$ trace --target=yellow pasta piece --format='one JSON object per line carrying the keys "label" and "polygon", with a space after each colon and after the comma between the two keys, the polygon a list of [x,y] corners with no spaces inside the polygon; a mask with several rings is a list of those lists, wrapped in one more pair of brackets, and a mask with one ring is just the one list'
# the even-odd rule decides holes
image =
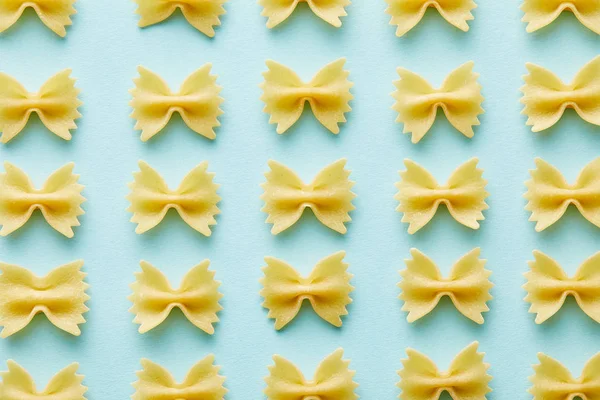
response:
{"label": "yellow pasta piece", "polygon": [[267,27],[271,29],[283,22],[292,14],[300,2],[306,2],[315,15],[335,27],[339,28],[342,24],[340,17],[347,16],[345,7],[351,4],[351,0],[258,0],[258,3],[264,8],[261,15],[268,17]]}
{"label": "yellow pasta piece", "polygon": [[214,365],[214,355],[210,354],[194,365],[189,371],[181,383],[176,382],[172,375],[163,367],[147,359],[141,359],[142,370],[137,372],[138,380],[132,384],[135,389],[135,393],[132,397],[133,400],[157,400],[162,399],[191,400],[223,400],[227,390],[223,385],[226,379],[224,376],[219,375],[220,366]]}
{"label": "yellow pasta piece", "polygon": [[0,336],[5,338],[25,328],[38,313],[43,313],[54,326],[75,336],[79,336],[81,332],[78,325],[86,322],[83,316],[89,309],[84,303],[90,298],[85,292],[89,285],[84,282],[85,273],[81,272],[83,261],[77,260],[54,269],[43,277],[38,277],[25,268],[15,265],[0,263],[0,324],[3,328]]}
{"label": "yellow pasta piece", "polygon": [[7,360],[8,371],[0,373],[2,380],[0,384],[0,392],[2,400],[87,400],[84,396],[88,388],[82,385],[84,376],[76,373],[79,367],[79,363],[73,363],[63,369],[53,376],[43,391],[38,391],[34,381],[30,374],[21,366],[12,360]]}
{"label": "yellow pasta piece", "polygon": [[349,71],[344,70],[345,58],[341,58],[323,67],[308,83],[304,83],[296,73],[289,68],[272,60],[265,62],[269,70],[263,74],[265,81],[259,85],[263,90],[262,100],[265,104],[264,112],[270,114],[269,123],[277,124],[277,133],[282,134],[298,121],[303,112],[306,102],[308,102],[314,115],[321,124],[334,134],[338,134],[340,130],[338,124],[346,122],[345,113],[351,111],[349,104],[353,97],[349,90],[354,84],[348,79]]}
{"label": "yellow pasta piece", "polygon": [[72,227],[80,225],[77,217],[85,213],[80,205],[86,200],[81,194],[84,186],[78,183],[79,175],[73,174],[74,163],[68,163],[51,174],[41,189],[35,189],[28,176],[21,170],[9,162],[4,163],[6,173],[0,173],[0,223],[1,227],[0,236],[6,236],[22,227],[29,219],[35,210],[39,209],[50,226],[68,238],[72,238],[74,234]]}
{"label": "yellow pasta piece", "polygon": [[78,128],[74,120],[82,117],[77,108],[83,104],[77,97],[80,91],[75,86],[75,79],[70,77],[71,69],[65,69],[48,79],[37,93],[29,93],[15,78],[0,72],[0,130],[1,134],[0,139],[1,143],[7,143],[21,132],[26,125],[32,113],[36,113],[48,130],[65,140],[70,140],[72,136],[69,130]]}
{"label": "yellow pasta piece", "polygon": [[140,15],[139,26],[144,27],[156,24],[168,19],[178,8],[188,22],[199,31],[209,37],[214,37],[215,34],[214,27],[221,25],[220,16],[227,13],[223,6],[228,0],[134,0],[138,6],[136,13]]}
{"label": "yellow pasta piece", "polygon": [[267,386],[264,392],[269,400],[299,400],[320,399],[353,400],[359,399],[354,390],[359,386],[353,379],[355,372],[349,369],[350,360],[343,360],[343,349],[339,348],[323,360],[317,368],[313,380],[307,380],[299,369],[288,360],[278,355],[273,356],[274,365],[269,367],[270,375],[265,378]]}
{"label": "yellow pasta piece", "polygon": [[392,17],[389,25],[397,25],[396,36],[401,37],[416,26],[421,20],[429,7],[435,8],[446,21],[461,30],[465,32],[469,30],[469,26],[467,22],[474,19],[474,15],[470,12],[478,6],[473,0],[386,0],[389,6],[386,11]]}
{"label": "yellow pasta piece", "polygon": [[448,296],[459,312],[476,323],[483,324],[484,320],[482,313],[490,310],[485,303],[493,298],[489,292],[493,285],[488,278],[492,272],[484,268],[486,260],[480,259],[480,249],[476,248],[459,259],[452,268],[448,278],[443,278],[435,262],[417,249],[411,249],[412,260],[405,260],[407,268],[399,273],[403,279],[398,285],[401,290],[400,299],[404,301],[403,311],[409,311],[407,318],[408,322],[413,322],[430,313],[444,296]]}
{"label": "yellow pasta piece", "polygon": [[523,287],[528,293],[524,300],[532,304],[528,312],[537,314],[534,322],[541,324],[558,312],[569,295],[573,296],[581,309],[591,318],[600,324],[600,251],[594,254],[583,262],[572,278],[568,277],[557,262],[547,255],[539,251],[533,251],[535,260],[529,262],[530,270],[525,275],[527,282]]}
{"label": "yellow pasta piece", "polygon": [[8,0],[4,1],[0,1],[0,32],[4,32],[16,23],[26,9],[30,7],[34,10],[42,22],[55,33],[62,37],[66,37],[66,31],[65,27],[72,24],[70,16],[77,12],[73,6],[77,0],[55,0],[51,1],[43,0]]}
{"label": "yellow pasta piece", "polygon": [[533,365],[534,375],[529,378],[533,385],[528,392],[534,396],[532,400],[557,400],[586,399],[590,400],[597,399],[600,395],[600,353],[598,353],[587,361],[579,378],[575,378],[571,375],[570,371],[557,360],[543,353],[538,353],[539,364]]}
{"label": "yellow pasta piece", "polygon": [[453,172],[445,185],[439,185],[433,176],[423,167],[409,159],[405,160],[406,171],[400,171],[401,180],[395,185],[399,190],[395,197],[400,203],[396,210],[403,213],[402,222],[409,223],[408,233],[413,234],[427,224],[434,216],[440,204],[445,204],[453,218],[458,222],[472,229],[479,229],[478,221],[485,219],[482,211],[488,209],[485,199],[490,195],[485,190],[487,182],[482,176],[483,170],[477,168],[478,158],[473,158],[460,166]]}
{"label": "yellow pasta piece", "polygon": [[261,210],[268,214],[266,222],[274,224],[271,233],[275,235],[280,233],[295,224],[300,218],[306,208],[310,208],[318,220],[327,227],[339,233],[344,234],[348,231],[344,223],[352,220],[348,213],[356,208],[352,204],[353,197],[357,197],[351,190],[355,182],[349,180],[350,171],[345,169],[346,159],[341,159],[327,166],[321,170],[310,184],[305,184],[291,169],[271,159],[268,164],[271,170],[265,174],[267,181],[261,185],[264,190],[262,197],[266,205]]}
{"label": "yellow pasta piece", "polygon": [[163,322],[174,308],[179,308],[189,321],[200,329],[209,334],[214,334],[213,323],[220,321],[217,314],[222,308],[218,300],[223,296],[218,290],[220,283],[214,279],[215,272],[209,270],[209,260],[205,260],[188,271],[182,280],[181,286],[177,289],[173,289],[166,278],[160,270],[145,261],[140,262],[142,271],[135,273],[136,281],[130,285],[133,292],[128,298],[133,304],[129,311],[135,315],[134,323],[140,324],[139,333],[145,333]]}
{"label": "yellow pasta piece", "polygon": [[353,275],[347,272],[348,264],[343,262],[345,251],[340,251],[322,259],[317,264],[307,278],[302,277],[295,269],[284,261],[270,256],[265,258],[266,266],[262,269],[265,276],[259,280],[263,286],[260,294],[265,299],[262,306],[269,310],[268,317],[275,319],[275,327],[278,331],[292,321],[298,313],[304,300],[308,300],[316,313],[324,320],[337,327],[341,327],[342,321],[340,317],[348,314],[346,307],[352,300],[349,295],[355,289],[349,284]]}
{"label": "yellow pasta piece", "polygon": [[140,171],[134,173],[134,182],[129,184],[131,192],[127,197],[131,204],[128,210],[133,213],[132,222],[137,223],[136,233],[141,234],[155,227],[160,223],[171,208],[175,209],[180,216],[189,226],[206,236],[211,236],[210,226],[216,224],[215,215],[221,213],[217,206],[221,198],[217,194],[218,185],[213,182],[214,173],[207,172],[208,162],[203,162],[194,168],[185,176],[177,189],[173,190],[169,189],[163,178],[151,167],[143,161],[139,161]]}
{"label": "yellow pasta piece", "polygon": [[468,138],[472,138],[474,134],[472,127],[481,124],[477,116],[485,112],[481,106],[484,99],[481,93],[481,86],[477,81],[479,74],[473,72],[474,63],[472,61],[462,65],[450,73],[443,83],[440,89],[435,89],[425,80],[417,74],[402,68],[397,68],[400,80],[393,82],[398,89],[391,95],[397,100],[392,108],[399,113],[396,121],[404,124],[403,133],[412,133],[412,143],[418,143],[431,128],[436,118],[438,108],[442,109],[448,120],[458,131]]}
{"label": "yellow pasta piece", "polygon": [[197,133],[209,139],[216,139],[214,128],[220,126],[218,118],[224,112],[219,108],[224,99],[219,96],[221,87],[216,84],[217,75],[210,75],[211,64],[206,64],[188,76],[177,93],[172,92],[165,81],[159,76],[142,66],[138,67],[139,78],[133,79],[136,87],[130,91],[133,98],[130,103],[133,110],[131,117],[137,121],[134,129],[142,129],[141,140],[147,141],[163,129],[167,124],[175,112],[179,113],[188,127]]}
{"label": "yellow pasta piece", "polygon": [[478,352],[478,342],[473,342],[462,350],[452,361],[448,370],[444,372],[439,371],[434,362],[424,354],[410,348],[406,351],[408,358],[401,361],[404,368],[398,372],[400,379],[398,386],[402,391],[400,400],[436,400],[446,391],[453,400],[485,400],[487,393],[493,391],[488,385],[492,378],[487,372],[490,365],[484,362],[485,353]]}
{"label": "yellow pasta piece", "polygon": [[600,56],[597,56],[580,70],[575,77],[572,83],[568,84],[563,83],[557,76],[550,71],[540,66],[530,63],[526,64],[529,74],[524,77],[525,84],[521,89],[523,96],[521,101],[525,106],[522,113],[528,117],[526,124],[532,126],[532,132],[539,132],[550,128],[559,121],[567,108],[573,108],[582,119],[591,124],[600,125]]}
{"label": "yellow pasta piece", "polygon": [[575,205],[582,215],[590,222],[600,228],[600,157],[587,164],[579,174],[574,184],[568,183],[558,169],[540,158],[535,159],[536,169],[530,171],[531,179],[525,182],[527,190],[524,196],[528,201],[525,209],[532,212],[529,221],[537,222],[535,230],[540,232],[557,222],[565,213],[570,204]]}
{"label": "yellow pasta piece", "polygon": [[581,23],[595,33],[600,34],[600,1],[596,0],[524,0],[521,9],[525,14],[522,21],[528,23],[527,28],[527,32],[534,32],[542,28],[547,26],[557,19],[563,12],[568,11],[572,12]]}

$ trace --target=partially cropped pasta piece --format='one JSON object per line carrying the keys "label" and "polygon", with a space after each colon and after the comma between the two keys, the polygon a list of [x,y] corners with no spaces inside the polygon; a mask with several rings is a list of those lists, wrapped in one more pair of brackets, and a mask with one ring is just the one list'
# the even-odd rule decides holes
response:
{"label": "partially cropped pasta piece", "polygon": [[416,26],[420,22],[428,8],[435,8],[446,21],[457,28],[465,32],[469,30],[468,21],[473,20],[474,17],[471,11],[478,6],[473,0],[386,0],[389,6],[386,11],[392,17],[389,25],[397,25],[396,36],[401,37]]}
{"label": "partially cropped pasta piece", "polygon": [[595,33],[600,34],[600,1],[596,0],[524,0],[521,9],[525,14],[522,21],[528,23],[527,28],[527,32],[534,32],[549,25],[557,19],[562,13],[567,11],[572,12],[581,23]]}
{"label": "partially cropped pasta piece", "polygon": [[61,37],[66,37],[66,27],[72,24],[71,16],[77,12],[74,5],[77,0],[54,0],[50,1],[44,0],[4,0],[0,2],[0,32],[3,32],[15,24],[27,8],[32,8],[45,26]]}
{"label": "partially cropped pasta piece", "polygon": [[348,16],[344,8],[352,3],[350,0],[258,0],[258,3],[264,8],[261,15],[268,17],[267,28],[274,28],[288,18],[294,11],[300,2],[305,1],[308,5],[315,15],[335,27],[341,27],[342,23],[339,17]]}

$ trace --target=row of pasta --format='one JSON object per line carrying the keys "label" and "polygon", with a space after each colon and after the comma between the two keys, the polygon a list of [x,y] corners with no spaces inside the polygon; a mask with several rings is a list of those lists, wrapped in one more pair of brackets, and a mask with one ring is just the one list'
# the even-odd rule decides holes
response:
{"label": "row of pasta", "polygon": [[[485,400],[492,389],[490,385],[493,378],[488,372],[490,365],[484,361],[485,353],[479,351],[479,342],[473,342],[458,353],[452,361],[447,371],[440,371],[435,362],[426,355],[411,348],[406,349],[406,358],[402,359],[397,386],[401,390],[400,399],[405,400],[437,400],[445,391],[455,400]],[[339,348],[323,359],[316,369],[312,379],[306,377],[294,363],[279,355],[274,355],[265,380],[264,394],[268,400],[293,400],[329,398],[339,400],[357,400],[359,384],[355,380],[356,371],[350,369],[350,360],[344,358],[343,349]],[[215,364],[215,355],[209,354],[190,368],[182,383],[177,382],[166,368],[147,359],[141,359],[142,369],[137,372],[137,380],[132,384],[136,393],[131,397],[136,400],[167,399],[188,399],[195,398],[224,400],[226,392],[226,377],[220,374],[220,366]],[[593,398],[597,392],[599,353],[592,357],[583,368],[582,377],[574,378],[569,370],[559,361],[543,353],[538,353],[539,363],[532,366],[533,374],[529,379],[532,385],[528,391],[535,400],[585,398]],[[8,371],[1,373],[0,393],[3,400],[21,400],[27,398],[45,398],[45,391],[37,392],[34,380],[28,372],[13,360],[8,360]],[[54,375],[47,386],[52,389],[53,398],[85,400],[87,389],[83,384],[84,376],[77,374],[79,367],[78,363],[73,363]]]}
{"label": "row of pasta", "polygon": [[[138,67],[139,77],[134,79],[135,87],[130,90],[132,97],[130,104],[133,109],[131,116],[136,122],[134,129],[141,130],[141,141],[147,141],[157,134],[167,125],[173,113],[179,113],[191,130],[209,139],[216,139],[215,128],[220,126],[221,105],[224,100],[220,95],[221,87],[217,85],[217,76],[211,73],[211,64],[205,64],[185,79],[178,91],[172,91],[160,76],[142,66]],[[276,133],[283,134],[298,121],[308,103],[315,117],[326,129],[335,134],[340,132],[339,124],[346,122],[345,114],[351,111],[350,103],[353,98],[349,71],[344,69],[345,59],[341,58],[323,67],[309,82],[305,82],[290,68],[271,60],[266,61],[268,70],[264,74],[261,99],[265,104],[264,111],[270,115],[269,122],[277,125]],[[394,82],[396,89],[392,94],[395,101],[392,108],[399,114],[396,121],[404,125],[404,133],[411,134],[413,143],[418,143],[434,124],[438,109],[442,109],[450,124],[467,138],[474,137],[474,126],[480,125],[479,116],[484,113],[482,90],[473,62],[467,62],[450,73],[439,88],[435,88],[419,75],[403,68],[397,69],[400,79]],[[66,69],[56,74],[45,83],[38,92],[28,92],[17,80],[6,74],[0,72],[0,142],[7,143],[22,131],[32,113],[37,113],[48,130],[65,140],[70,140],[76,125],[75,120],[82,117],[77,108],[82,104],[70,70]],[[523,112],[528,118],[526,124],[531,125],[534,132],[544,131],[558,122],[567,108],[573,108],[582,119],[592,124],[600,125],[600,55],[581,69],[570,84],[564,83],[550,71],[540,66],[528,62],[521,102],[525,105]]]}
{"label": "row of pasta", "polygon": [[[79,325],[86,322],[83,314],[89,310],[85,303],[91,298],[86,292],[89,286],[82,271],[84,260],[77,260],[51,270],[41,278],[22,266],[0,263],[0,325],[3,329],[0,335],[5,338],[23,330],[39,312],[58,328],[75,336],[82,334]],[[346,252],[339,251],[320,260],[306,277],[285,261],[274,257],[265,257],[260,295],[264,300],[263,305],[277,330],[284,328],[298,315],[305,300],[309,302],[314,312],[325,321],[338,328],[342,327],[342,317],[349,315],[347,307],[352,301],[351,293],[355,290],[351,283],[353,276],[349,271],[349,264],[344,261]],[[411,323],[431,313],[443,297],[448,296],[456,308],[463,316],[478,324],[484,324],[483,313],[489,311],[487,303],[493,298],[490,291],[494,285],[490,280],[491,271],[485,269],[486,260],[480,257],[480,248],[475,248],[455,262],[448,277],[444,277],[433,260],[417,249],[411,249],[411,259],[405,260],[406,268],[400,272],[400,300],[404,303],[402,310],[408,312],[407,321]],[[222,307],[219,302],[223,295],[218,291],[222,282],[215,280],[215,271],[209,269],[210,261],[206,259],[186,272],[178,289],[173,288],[161,270],[146,261],[140,261],[141,271],[135,273],[135,280],[130,285],[132,293],[128,298],[133,304],[129,311],[135,315],[133,322],[140,325],[138,331],[145,334],[165,321],[173,309],[178,308],[194,326],[208,334],[213,334]],[[534,260],[529,262],[529,270],[525,275],[526,282],[523,287],[527,294],[524,300],[531,304],[529,312],[536,314],[535,322],[541,324],[559,311],[568,296],[574,296],[582,311],[600,324],[600,285],[595,277],[600,269],[600,251],[583,262],[573,277],[569,277],[554,259],[539,251],[533,251]]]}
{"label": "row of pasta", "polygon": [[[341,159],[321,169],[310,183],[305,183],[292,169],[272,159],[268,163],[269,171],[265,173],[266,181],[261,185],[264,191],[261,197],[265,204],[261,210],[267,214],[266,222],[273,225],[271,233],[276,235],[296,224],[308,208],[324,226],[341,234],[347,233],[346,223],[352,220],[350,214],[355,208],[352,202],[357,195],[351,191],[355,183],[350,179],[351,171],[346,168],[346,159]],[[445,184],[439,184],[426,168],[409,159],[404,160],[406,169],[400,172],[400,181],[395,184],[398,189],[395,199],[399,202],[397,211],[403,214],[402,222],[408,223],[408,233],[414,234],[430,222],[441,205],[445,206],[455,221],[471,229],[479,229],[481,220],[485,219],[483,212],[487,209],[487,181],[483,176],[484,171],[477,166],[478,158],[472,158],[456,168]],[[157,226],[164,218],[170,209],[174,209],[189,226],[203,235],[210,236],[219,211],[218,204],[222,198],[217,194],[219,185],[214,182],[215,174],[208,171],[208,162],[202,162],[187,174],[176,189],[171,189],[159,173],[144,161],[139,161],[139,171],[133,173],[134,180],[129,184],[130,192],[126,197],[131,204],[127,210],[133,214],[131,222],[137,224],[136,233],[141,234]],[[12,163],[4,162],[5,172],[0,173],[0,235],[7,236],[24,226],[34,212],[39,210],[49,225],[69,239],[74,236],[73,228],[80,225],[78,217],[84,213],[82,205],[86,200],[83,196],[84,185],[79,183],[79,175],[74,173],[74,163],[68,163],[51,174],[40,189],[35,188],[27,174]],[[525,209],[531,212],[530,221],[536,222],[535,229],[540,232],[552,225],[562,217],[570,205],[574,205],[588,221],[600,228],[600,156],[585,165],[573,184],[568,183],[559,170],[541,158],[535,158],[535,169],[530,171],[531,179],[525,182],[526,190],[524,196],[528,201]]]}

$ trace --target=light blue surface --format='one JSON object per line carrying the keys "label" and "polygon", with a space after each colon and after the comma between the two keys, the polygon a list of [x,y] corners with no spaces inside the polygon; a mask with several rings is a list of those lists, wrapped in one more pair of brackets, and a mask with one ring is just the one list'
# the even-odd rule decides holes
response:
{"label": "light blue surface", "polygon": [[[321,359],[341,345],[356,372],[359,395],[365,399],[392,399],[399,395],[397,370],[408,346],[425,352],[445,368],[456,353],[473,340],[479,340],[493,376],[491,399],[528,399],[528,381],[538,350],[558,358],[577,376],[586,360],[600,349],[600,328],[571,301],[550,321],[538,327],[524,300],[523,277],[534,248],[549,253],[571,274],[584,259],[598,250],[600,231],[571,209],[561,221],[543,233],[536,233],[524,206],[524,183],[537,155],[557,166],[570,180],[600,152],[600,130],[570,112],[548,132],[534,135],[526,126],[519,99],[526,61],[544,65],[569,82],[584,64],[600,53],[600,39],[569,14],[537,34],[526,34],[518,0],[480,2],[468,34],[453,28],[432,10],[405,38],[396,38],[383,1],[353,1],[341,29],[332,28],[313,15],[304,4],[279,29],[267,30],[261,7],[253,1],[232,0],[213,40],[199,33],[179,15],[151,28],[139,29],[133,1],[80,1],[66,40],[55,36],[30,12],[0,38],[0,70],[9,73],[33,91],[58,70],[71,66],[85,104],[71,143],[53,136],[35,119],[11,144],[0,146],[0,159],[17,164],[40,185],[51,171],[74,160],[88,201],[74,239],[68,241],[37,216],[15,234],[0,240],[0,260],[25,266],[40,274],[74,259],[83,258],[91,286],[88,319],[79,338],[62,333],[40,316],[24,331],[0,342],[0,362],[12,358],[30,370],[41,388],[50,376],[72,361],[79,361],[90,400],[129,398],[141,356],[157,361],[181,379],[191,365],[212,351],[226,378],[229,400],[263,399],[263,380],[276,352],[298,364],[309,377]],[[307,215],[291,230],[274,238],[270,233],[259,197],[268,158],[280,160],[309,181],[324,165],[346,156],[358,196],[347,236],[337,235]],[[321,257],[345,249],[356,289],[342,329],[332,328],[307,308],[284,330],[277,333],[261,305],[259,280],[264,256],[281,257],[306,274]],[[214,143],[190,131],[177,116],[160,135],[146,143],[141,142],[130,118],[129,95],[137,65],[145,65],[166,79],[174,88],[203,63],[211,61],[226,102]],[[483,87],[485,113],[472,141],[463,137],[441,117],[419,145],[413,145],[395,121],[391,95],[398,65],[413,70],[438,85],[450,70],[473,59]],[[329,133],[307,112],[287,134],[277,136],[259,100],[264,61],[270,58],[288,65],[306,79],[325,64],[342,56],[347,57],[355,100],[338,137]],[[407,324],[396,284],[411,247],[416,247],[436,260],[446,275],[455,259],[479,245],[496,286],[482,327],[461,316],[446,300],[419,323]],[[477,155],[491,194],[481,230],[473,231],[458,225],[443,209],[425,229],[410,237],[393,200],[403,159],[411,157],[443,181],[457,165]],[[146,235],[135,235],[125,197],[139,158],[148,161],[174,186],[195,165],[207,159],[220,187],[222,213],[210,239],[198,234],[173,214]],[[188,269],[207,257],[222,284],[223,307],[214,337],[202,333],[177,312],[158,328],[140,336],[126,297],[141,258],[163,269],[175,287]]]}

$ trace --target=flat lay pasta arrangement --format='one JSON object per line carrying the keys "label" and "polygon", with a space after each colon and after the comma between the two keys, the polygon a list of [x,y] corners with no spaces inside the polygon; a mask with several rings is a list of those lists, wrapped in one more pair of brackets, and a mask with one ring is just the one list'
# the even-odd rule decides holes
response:
{"label": "flat lay pasta arrangement", "polygon": [[76,1],[0,0],[0,138],[3,169],[0,173],[0,350],[0,400],[189,399],[347,400],[377,398],[478,400],[508,398],[544,400],[595,399],[600,378],[600,97],[600,0],[523,0],[506,1],[383,0],[379,2],[340,0],[203,0]]}

